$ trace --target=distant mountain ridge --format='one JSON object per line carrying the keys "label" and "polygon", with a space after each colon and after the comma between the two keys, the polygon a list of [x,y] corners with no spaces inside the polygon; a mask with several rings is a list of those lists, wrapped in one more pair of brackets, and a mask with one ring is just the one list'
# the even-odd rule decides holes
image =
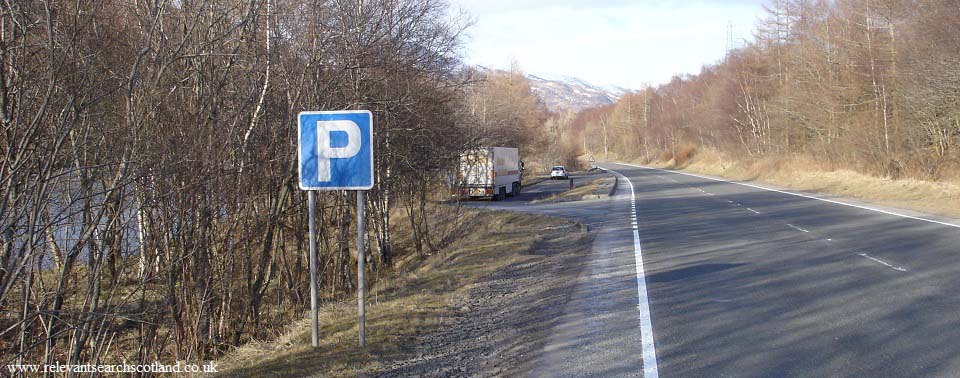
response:
{"label": "distant mountain ridge", "polygon": [[[612,104],[629,91],[624,88],[613,86],[603,86],[595,85],[578,78],[569,76],[549,77],[527,74],[526,77],[532,90],[541,100],[548,109],[555,112],[570,111],[579,111],[586,108],[601,106]],[[481,66],[477,66],[478,71],[485,73],[494,70]]]}
{"label": "distant mountain ridge", "polygon": [[576,77],[564,77],[553,79],[528,74],[527,78],[533,91],[537,94],[548,108],[553,111],[559,111],[568,110],[577,111],[587,108],[612,104],[629,91],[619,87],[604,87],[592,84]]}

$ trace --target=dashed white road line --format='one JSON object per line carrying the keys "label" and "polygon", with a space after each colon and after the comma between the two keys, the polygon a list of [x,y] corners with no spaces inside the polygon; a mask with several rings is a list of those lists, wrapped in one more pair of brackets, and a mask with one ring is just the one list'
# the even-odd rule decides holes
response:
{"label": "dashed white road line", "polygon": [[776,192],[820,201],[877,212],[900,217],[910,219],[943,225],[956,228],[960,228],[960,224],[956,224],[919,217],[907,215],[885,210],[859,205],[833,200],[797,193],[768,188],[756,185],[720,179],[694,174],[676,171],[667,170],[624,163],[617,163],[628,166],[645,169],[654,170],[678,174],[690,176],[721,182],[750,187],[763,190]]}
{"label": "dashed white road line", "polygon": [[[633,239],[638,291],[638,308],[640,324],[641,338],[641,349],[643,360],[643,365],[644,377],[649,378],[658,378],[658,371],[656,354],[652,326],[652,321],[647,291],[646,284],[639,233],[639,228],[637,222],[632,222]],[[635,219],[637,215],[636,212],[636,199],[633,185],[629,178],[615,171],[609,170],[625,180],[630,188],[631,217]]]}
{"label": "dashed white road line", "polygon": [[[652,322],[649,307],[639,234],[639,227],[636,221],[636,201],[634,189],[631,181],[625,176],[615,171],[610,171],[625,179],[630,188],[633,237],[638,290],[638,309],[640,317],[641,341],[644,369],[644,377],[658,378],[658,372],[655,346],[652,333]],[[959,228],[960,225],[896,213],[888,211],[826,199],[748,184],[719,179],[693,174],[639,166],[631,164],[622,164],[629,166],[646,169],[650,169],[692,176],[715,181],[723,182],[812,199],[841,205],[869,210],[891,215]],[[858,255],[900,272],[907,272],[906,268],[893,265],[864,253],[859,253]],[[786,225],[792,228],[807,233],[811,232],[790,224]],[[761,213],[748,207],[747,209],[755,213]],[[675,182],[680,182],[670,177],[665,178]],[[702,192],[710,195],[714,195],[706,192],[698,188]],[[726,202],[733,204],[731,199]]]}
{"label": "dashed white road line", "polygon": [[886,266],[894,270],[902,272],[906,272],[908,270],[905,268],[901,267],[892,265],[882,260],[872,257],[865,253],[859,253],[858,255],[876,262]]}

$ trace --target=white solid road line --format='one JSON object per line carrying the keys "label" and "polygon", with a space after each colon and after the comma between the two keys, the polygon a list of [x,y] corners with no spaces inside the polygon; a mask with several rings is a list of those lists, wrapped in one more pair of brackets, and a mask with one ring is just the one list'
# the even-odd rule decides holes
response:
{"label": "white solid road line", "polygon": [[[656,354],[652,326],[652,321],[648,299],[639,234],[639,227],[635,221],[632,225],[638,293],[638,306],[641,336],[641,348],[643,360],[643,367],[644,377],[649,378],[658,378],[658,372]],[[615,171],[611,170],[610,171],[625,179],[630,188],[630,197],[632,218],[636,219],[636,201],[634,189],[631,181],[625,176]]]}
{"label": "white solid road line", "polygon": [[948,226],[960,229],[960,225],[951,223],[907,215],[884,210],[839,201],[821,198],[814,196],[785,191],[739,182],[720,179],[694,174],[676,171],[667,170],[624,163],[615,163],[638,168],[661,171],[696,177],[716,181],[750,187],[763,190],[776,192],[830,203],[873,211],[895,216],[937,224]]}
{"label": "white solid road line", "polygon": [[866,258],[886,266],[894,270],[896,270],[901,272],[905,272],[908,270],[904,268],[892,265],[886,262],[876,258],[872,257],[865,253],[859,253],[858,255]]}

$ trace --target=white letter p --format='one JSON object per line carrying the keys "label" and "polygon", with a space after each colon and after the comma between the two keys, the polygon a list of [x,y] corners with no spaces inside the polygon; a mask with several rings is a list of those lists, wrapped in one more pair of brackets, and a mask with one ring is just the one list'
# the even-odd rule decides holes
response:
{"label": "white letter p", "polygon": [[[327,182],[331,181],[331,159],[338,158],[349,158],[354,156],[360,151],[361,143],[361,132],[359,127],[355,122],[347,120],[336,120],[332,121],[317,121],[317,143],[318,167],[317,174],[319,182]],[[337,131],[347,133],[347,145],[340,147],[331,147],[331,141],[330,134]]]}

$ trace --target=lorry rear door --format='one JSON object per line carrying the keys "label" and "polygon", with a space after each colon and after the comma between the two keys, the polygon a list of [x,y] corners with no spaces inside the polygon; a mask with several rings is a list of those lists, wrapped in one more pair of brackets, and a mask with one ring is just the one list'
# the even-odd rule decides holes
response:
{"label": "lorry rear door", "polygon": [[462,183],[464,187],[488,187],[493,185],[493,164],[491,151],[487,149],[480,149],[465,153],[461,156],[460,169],[463,181]]}

